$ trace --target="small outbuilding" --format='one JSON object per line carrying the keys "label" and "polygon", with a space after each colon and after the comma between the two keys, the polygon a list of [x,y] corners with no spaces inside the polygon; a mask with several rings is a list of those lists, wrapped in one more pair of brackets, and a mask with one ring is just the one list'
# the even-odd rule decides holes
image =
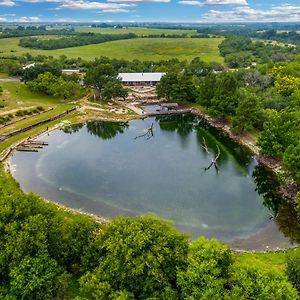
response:
{"label": "small outbuilding", "polygon": [[24,70],[29,69],[35,67],[35,63],[30,63],[32,64],[28,64],[24,66],[23,67],[22,69]]}
{"label": "small outbuilding", "polygon": [[80,70],[78,69],[63,69],[61,70],[63,74],[69,75],[74,74],[79,74],[80,72]]}
{"label": "small outbuilding", "polygon": [[161,79],[166,73],[152,72],[148,72],[144,73],[119,73],[118,77],[122,82],[124,85],[133,86],[155,86]]}

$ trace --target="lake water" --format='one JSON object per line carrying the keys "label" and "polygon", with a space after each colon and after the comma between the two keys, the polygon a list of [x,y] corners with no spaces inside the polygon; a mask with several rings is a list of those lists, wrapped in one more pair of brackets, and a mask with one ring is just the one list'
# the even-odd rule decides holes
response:
{"label": "lake water", "polygon": [[[136,120],[126,123],[92,122],[54,131],[40,139],[50,144],[37,153],[21,152],[15,153],[11,160],[14,176],[25,191],[34,191],[47,198],[71,207],[110,218],[123,214],[128,215],[151,213],[173,221],[176,227],[195,236],[203,235],[229,242],[241,238],[248,237],[274,225],[270,218],[272,211],[263,204],[263,199],[256,190],[258,186],[252,175],[256,162],[239,147],[233,144],[229,145],[192,115],[178,115]],[[221,153],[217,163],[218,169],[213,166],[207,169],[219,148]],[[209,148],[209,155],[204,148],[204,143]],[[153,123],[153,132],[147,131]]]}

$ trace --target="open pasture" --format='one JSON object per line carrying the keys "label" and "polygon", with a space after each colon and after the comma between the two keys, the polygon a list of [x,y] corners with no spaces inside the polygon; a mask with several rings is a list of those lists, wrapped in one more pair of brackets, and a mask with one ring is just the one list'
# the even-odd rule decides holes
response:
{"label": "open pasture", "polygon": [[0,56],[17,56],[26,53],[30,53],[33,55],[50,55],[54,57],[58,57],[61,55],[65,55],[70,58],[75,58],[80,57],[86,60],[91,60],[101,56],[106,56],[111,58],[131,60],[137,59],[142,60],[154,60],[152,61],[165,60],[175,58],[182,60],[191,60],[195,57],[199,57],[204,61],[211,62],[209,61],[222,62],[223,58],[220,56],[218,46],[221,42],[223,38],[147,38],[140,38],[128,40],[123,40],[91,45],[53,50],[39,50],[20,47],[18,44],[20,38],[11,38],[7,39],[0,39]]}
{"label": "open pasture", "polygon": [[170,34],[168,35],[177,34],[186,34],[189,36],[197,34],[197,31],[195,30],[172,29],[166,29],[148,28],[134,27],[115,29],[117,28],[93,28],[85,26],[77,26],[79,27],[75,27],[75,31],[82,32],[90,32],[106,34],[120,34],[133,33],[139,36],[149,35],[160,34]]}

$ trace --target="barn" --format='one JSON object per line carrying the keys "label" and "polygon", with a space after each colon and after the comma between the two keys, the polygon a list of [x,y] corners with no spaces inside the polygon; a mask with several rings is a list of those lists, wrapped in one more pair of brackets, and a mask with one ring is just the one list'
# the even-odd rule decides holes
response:
{"label": "barn", "polygon": [[165,74],[166,73],[152,72],[148,72],[146,73],[119,73],[118,77],[122,82],[124,85],[131,86],[155,86],[161,79]]}

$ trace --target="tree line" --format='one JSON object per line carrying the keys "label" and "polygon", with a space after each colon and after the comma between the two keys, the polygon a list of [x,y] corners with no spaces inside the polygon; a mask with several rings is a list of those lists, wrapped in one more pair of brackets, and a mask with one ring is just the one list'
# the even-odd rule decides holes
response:
{"label": "tree line", "polygon": [[0,28],[1,33],[0,34],[0,38],[6,38],[30,36],[51,35],[71,35],[82,34],[79,32],[74,32],[76,31],[72,28],[54,29],[49,30],[43,25],[41,26],[19,26],[16,28],[12,28],[8,27]]}
{"label": "tree line", "polygon": [[214,240],[208,240],[202,237],[190,243],[188,236],[178,231],[168,223],[154,216],[128,217],[121,217],[109,222],[98,222],[87,216],[66,211],[53,204],[46,203],[37,195],[23,193],[12,177],[1,168],[0,185],[0,233],[1,237],[0,258],[0,296],[4,299],[64,299],[70,297],[70,290],[75,300],[96,299],[124,299],[220,299],[297,299],[299,290],[299,268],[300,250],[291,251],[287,258],[287,266],[286,273],[271,269],[267,270],[259,265],[236,264],[236,255],[226,246]]}
{"label": "tree line", "polygon": [[300,27],[299,24],[251,24],[253,25],[248,24],[245,26],[219,25],[211,27],[207,27],[196,30],[200,33],[204,33],[217,35],[229,37],[234,36],[253,38],[264,40],[276,41],[286,43],[300,45],[300,36],[299,31]]}
{"label": "tree line", "polygon": [[112,41],[127,39],[132,39],[137,37],[134,33],[122,34],[104,34],[86,33],[82,33],[76,36],[68,37],[63,37],[56,39],[40,39],[36,37],[24,38],[20,39],[19,44],[20,46],[30,48],[48,50],[58,49],[71,47],[75,47],[92,44],[97,44]]}

